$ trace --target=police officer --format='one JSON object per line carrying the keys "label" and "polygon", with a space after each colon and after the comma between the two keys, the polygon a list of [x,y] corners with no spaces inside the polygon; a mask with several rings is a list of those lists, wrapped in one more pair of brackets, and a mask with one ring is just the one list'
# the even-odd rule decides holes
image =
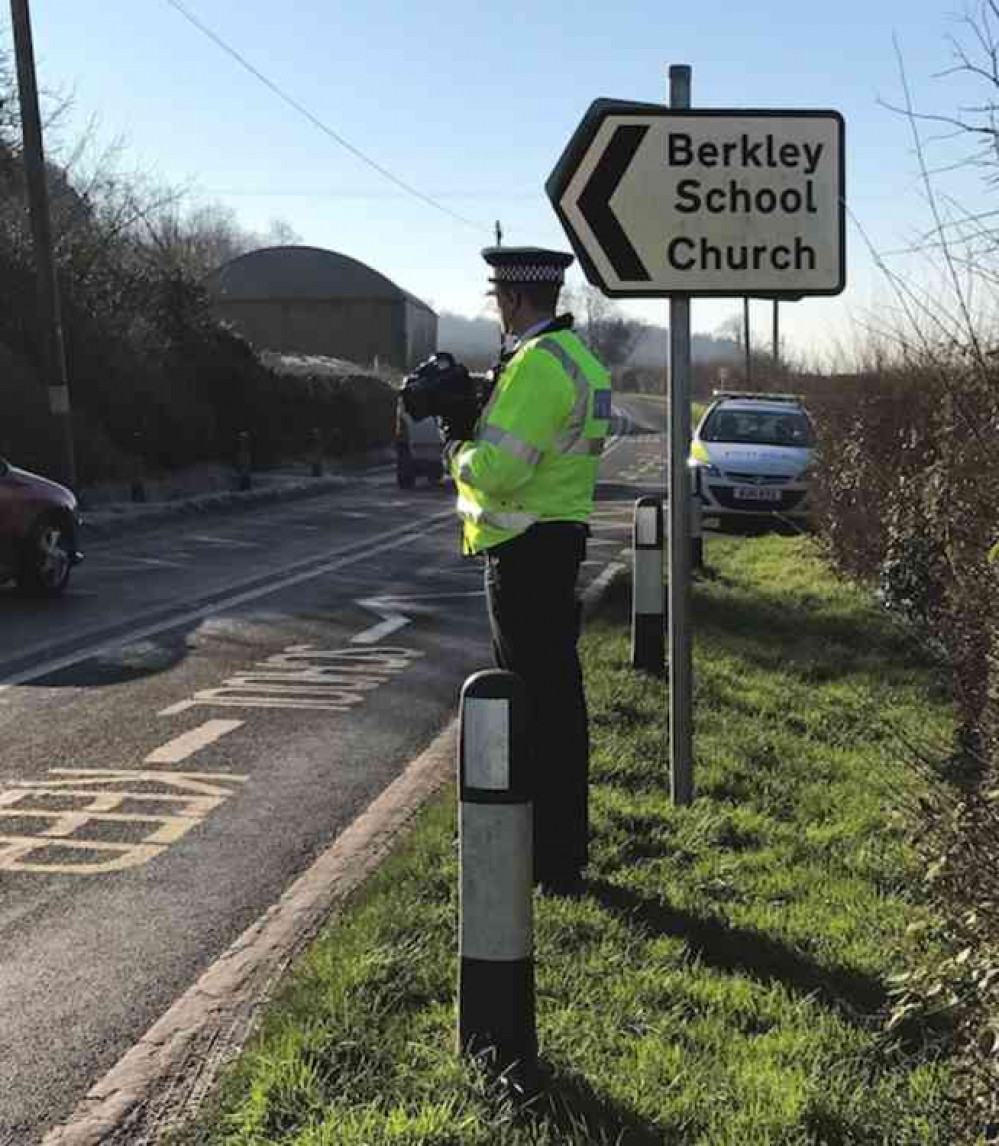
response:
{"label": "police officer", "polygon": [[[474,428],[472,440],[450,440],[444,455],[457,488],[465,554],[484,555],[487,602],[496,664],[522,677],[529,697],[534,779],[534,858],[536,882],[555,892],[574,890],[587,860],[588,728],[582,675],[577,651],[580,611],[574,590],[583,559],[601,451],[610,424],[611,398],[609,374],[574,333],[572,315],[554,316],[570,254],[536,248],[491,247],[481,253],[494,272],[491,281],[505,333],[518,339]],[[466,434],[445,426],[445,437],[462,439]]]}

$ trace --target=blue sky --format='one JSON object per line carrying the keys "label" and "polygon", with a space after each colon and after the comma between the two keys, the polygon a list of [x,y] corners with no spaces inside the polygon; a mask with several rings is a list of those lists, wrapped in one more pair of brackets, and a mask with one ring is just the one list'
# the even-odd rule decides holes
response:
{"label": "blue sky", "polygon": [[[386,168],[477,225],[463,225],[400,191],[296,113],[163,0],[33,0],[33,20],[40,81],[46,89],[73,94],[74,112],[59,134],[64,150],[92,115],[103,140],[124,139],[123,169],[138,168],[167,183],[191,185],[197,197],[230,205],[247,227],[263,230],[276,216],[287,221],[307,244],[333,248],[365,262],[438,307],[471,315],[483,311],[484,267],[478,254],[500,217],[508,244],[567,245],[542,186],[586,108],[597,97],[666,102],[668,64],[692,65],[694,106],[835,109],[846,119],[848,204],[869,238],[881,252],[904,247],[931,225],[906,122],[877,102],[902,100],[893,36],[899,40],[918,107],[947,112],[983,93],[959,78],[938,78],[953,58],[946,37],[960,31],[943,0],[841,0],[836,5],[770,0],[743,5],[717,0],[682,5],[623,0],[607,6],[385,1],[373,4],[302,0],[182,0],[188,9],[319,119]],[[782,307],[782,330],[793,351],[809,356],[851,340],[857,324],[878,323],[888,295],[854,225],[848,232],[849,288],[839,299],[812,299]],[[961,172],[941,176],[940,186],[973,210],[990,204],[977,175]],[[736,299],[694,301],[694,328],[708,332],[742,308]],[[625,305],[648,320],[665,321],[666,300]],[[753,306],[754,331],[769,338],[770,305]],[[957,155],[942,144],[932,153],[939,164]]]}

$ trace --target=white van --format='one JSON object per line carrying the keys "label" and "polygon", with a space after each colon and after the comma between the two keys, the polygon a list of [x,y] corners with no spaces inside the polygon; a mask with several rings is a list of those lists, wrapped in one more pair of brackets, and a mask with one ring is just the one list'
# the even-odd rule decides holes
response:
{"label": "white van", "polygon": [[414,487],[417,476],[426,476],[431,483],[439,483],[443,477],[442,452],[445,444],[436,418],[427,417],[417,423],[405,412],[401,399],[397,402],[395,436],[397,485],[401,488],[408,489]]}

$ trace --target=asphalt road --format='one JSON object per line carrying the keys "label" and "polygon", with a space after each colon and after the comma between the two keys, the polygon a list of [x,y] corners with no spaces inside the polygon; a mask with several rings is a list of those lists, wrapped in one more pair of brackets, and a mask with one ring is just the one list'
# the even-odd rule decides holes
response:
{"label": "asphalt road", "polygon": [[[459,558],[451,486],[401,492],[384,467],[323,498],[174,522],[91,546],[64,601],[36,605],[0,588],[0,1116],[0,1144],[22,1146],[40,1141],[182,993],[453,717],[461,681],[490,662],[479,562]],[[661,442],[649,435],[658,419],[647,403],[622,402],[617,436],[605,454],[584,585],[630,544],[632,501],[661,485]]]}

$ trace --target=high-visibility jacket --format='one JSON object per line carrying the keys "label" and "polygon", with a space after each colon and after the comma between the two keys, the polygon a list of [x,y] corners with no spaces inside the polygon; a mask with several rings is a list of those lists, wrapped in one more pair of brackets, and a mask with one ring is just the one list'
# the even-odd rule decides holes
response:
{"label": "high-visibility jacket", "polygon": [[611,423],[610,375],[571,330],[558,326],[544,329],[520,346],[501,374],[492,395],[477,423],[475,441],[461,443],[450,455],[450,470],[458,491],[457,509],[463,521],[463,553],[477,554],[521,534],[535,523],[547,521],[587,521],[591,513],[600,455]]}

